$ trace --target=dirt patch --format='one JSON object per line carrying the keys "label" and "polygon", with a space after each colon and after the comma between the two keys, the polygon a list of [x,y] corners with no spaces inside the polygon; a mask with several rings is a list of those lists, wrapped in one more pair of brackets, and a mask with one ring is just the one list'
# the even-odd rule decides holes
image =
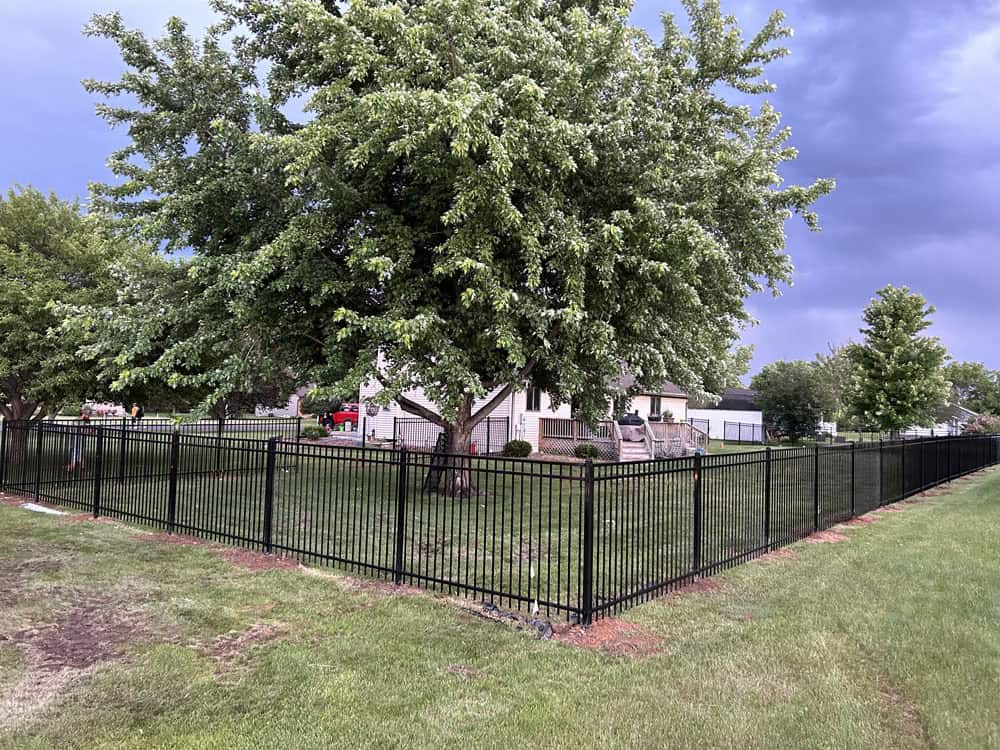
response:
{"label": "dirt patch", "polygon": [[467,680],[473,680],[482,678],[487,675],[484,671],[464,665],[448,665],[444,671],[449,674],[456,675]]}
{"label": "dirt patch", "polygon": [[595,650],[618,656],[628,656],[640,660],[663,652],[665,642],[662,637],[635,624],[611,618],[597,620],[592,626],[586,627],[570,624],[561,624],[553,627],[553,639],[580,648]]}
{"label": "dirt patch", "polygon": [[863,514],[865,515],[858,516],[843,523],[844,526],[865,526],[877,522],[878,518],[870,514]]}
{"label": "dirt patch", "polygon": [[343,579],[350,588],[355,590],[366,591],[395,596],[425,596],[427,592],[416,587],[403,584],[398,585],[393,582],[348,578]]}
{"label": "dirt patch", "polygon": [[849,540],[848,536],[842,533],[834,531],[827,530],[814,533],[804,539],[805,541],[813,544],[832,543],[836,543]]}
{"label": "dirt patch", "polygon": [[132,536],[134,540],[143,542],[183,546],[192,546],[213,547],[217,546],[212,543],[199,538],[182,535],[163,533],[149,533]]}
{"label": "dirt patch", "polygon": [[237,662],[242,655],[254,648],[275,640],[287,633],[288,627],[282,623],[272,623],[258,622],[242,631],[234,631],[218,636],[206,650],[207,655],[215,661],[217,671],[223,671]]}
{"label": "dirt patch", "polygon": [[127,602],[106,597],[91,597],[73,603],[52,623],[21,630],[2,639],[17,646],[22,653],[28,666],[28,673],[0,702],[0,727],[15,725],[26,720],[58,698],[69,686],[83,676],[92,672],[102,664],[124,658],[129,646],[145,638],[149,630],[142,615],[128,609]]}
{"label": "dirt patch", "polygon": [[792,559],[797,558],[798,554],[794,548],[788,547],[782,547],[765,554],[757,558],[758,561],[767,562],[783,559]]}
{"label": "dirt patch", "polygon": [[4,586],[0,591],[0,608],[6,608],[15,605],[22,586],[35,576],[57,571],[63,567],[63,563],[59,560],[47,559],[37,559],[39,560],[7,561],[0,560],[0,582]]}
{"label": "dirt patch", "polygon": [[885,506],[877,509],[873,512],[880,513],[888,513],[890,512],[895,513],[900,512],[904,512],[904,509],[893,505]]}
{"label": "dirt patch", "polygon": [[300,567],[299,561],[295,558],[259,553],[248,550],[235,548],[227,548],[220,551],[222,558],[234,566],[250,570],[296,569]]}

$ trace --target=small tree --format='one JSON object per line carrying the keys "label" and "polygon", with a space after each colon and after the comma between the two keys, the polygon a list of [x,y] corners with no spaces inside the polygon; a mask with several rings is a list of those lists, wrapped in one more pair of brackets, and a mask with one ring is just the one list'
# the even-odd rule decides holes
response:
{"label": "small tree", "polygon": [[767,428],[793,440],[814,435],[823,414],[832,406],[821,369],[814,363],[802,361],[778,361],[765,366],[752,380],[751,387],[757,392],[756,401],[763,411]]}
{"label": "small tree", "polygon": [[912,426],[929,426],[935,423],[935,412],[947,402],[948,386],[943,367],[948,354],[937,338],[921,334],[931,325],[929,318],[934,310],[921,295],[913,293],[906,287],[897,288],[890,285],[878,291],[864,312],[863,342],[846,346],[847,355],[856,369],[848,389],[847,400],[850,410],[867,427],[880,430],[895,431]]}

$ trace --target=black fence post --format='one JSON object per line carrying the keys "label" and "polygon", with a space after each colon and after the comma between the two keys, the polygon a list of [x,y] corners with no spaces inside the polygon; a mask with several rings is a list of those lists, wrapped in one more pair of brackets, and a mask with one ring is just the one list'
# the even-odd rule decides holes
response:
{"label": "black fence post", "polygon": [[99,425],[96,429],[96,438],[94,471],[93,517],[98,519],[101,509],[101,500],[103,472],[104,436],[104,428]]}
{"label": "black fence post", "polygon": [[772,493],[772,449],[768,446],[765,450],[765,473],[764,496],[764,539],[765,547],[770,551],[771,533],[770,535],[771,517]]}
{"label": "black fence post", "polygon": [[406,450],[404,446],[399,453],[397,483],[396,522],[395,533],[394,556],[394,581],[396,585],[402,584],[404,572],[405,530],[406,512],[406,498],[408,490],[407,473],[408,463]]}
{"label": "black fence post", "polygon": [[266,474],[264,504],[264,527],[263,531],[265,552],[269,553],[273,551],[273,513],[276,471],[276,460],[277,440],[272,437],[267,442]]}
{"label": "black fence post", "polygon": [[592,459],[587,459],[584,469],[584,511],[583,516],[584,530],[583,546],[582,599],[582,624],[588,626],[593,622],[593,598],[594,538],[594,469]]}
{"label": "black fence post", "polygon": [[487,456],[492,452],[491,435],[491,418],[487,416],[486,421],[486,447],[484,452]]}
{"label": "black fence post", "polygon": [[167,530],[168,534],[173,534],[175,529],[177,499],[179,456],[180,433],[175,429],[171,436],[171,440],[169,458],[169,482],[167,516]]}
{"label": "black fence post", "polygon": [[39,499],[40,491],[42,465],[43,445],[43,434],[44,430],[43,425],[39,423],[34,427],[37,433],[36,450],[36,460],[34,486],[33,494],[35,499]]}
{"label": "black fence post", "polygon": [[0,419],[0,492],[6,487],[6,469],[8,460],[9,427],[6,420]]}
{"label": "black fence post", "polygon": [[901,438],[900,450],[901,456],[900,460],[901,474],[902,479],[901,484],[901,495],[899,499],[905,499],[907,496],[906,455],[906,442],[905,438]]}
{"label": "black fence post", "polygon": [[819,531],[820,527],[819,492],[819,460],[820,450],[818,444],[814,446],[814,470],[813,497],[814,519],[814,527],[815,531]]}
{"label": "black fence post", "polygon": [[879,440],[879,493],[878,504],[880,507],[884,505],[885,493],[884,466],[884,442],[881,437]]}
{"label": "black fence post", "polygon": [[298,414],[297,418],[296,435],[296,439],[300,438],[302,433],[302,416]]}
{"label": "black fence post", "polygon": [[693,511],[693,546],[692,573],[696,574],[700,573],[702,565],[702,546],[701,542],[702,532],[702,458],[702,454],[695,454],[694,458]]}
{"label": "black fence post", "polygon": [[850,514],[851,518],[855,518],[856,512],[856,443],[852,439],[851,446],[851,482],[850,505]]}

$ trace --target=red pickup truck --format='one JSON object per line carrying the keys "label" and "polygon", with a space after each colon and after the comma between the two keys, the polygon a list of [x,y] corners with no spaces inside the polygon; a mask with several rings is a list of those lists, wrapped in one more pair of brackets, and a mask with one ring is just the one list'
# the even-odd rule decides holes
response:
{"label": "red pickup truck", "polygon": [[359,424],[360,418],[359,405],[356,403],[342,403],[338,411],[322,414],[318,416],[318,422],[329,430],[337,430],[339,425],[343,425],[342,430],[350,432],[356,430]]}

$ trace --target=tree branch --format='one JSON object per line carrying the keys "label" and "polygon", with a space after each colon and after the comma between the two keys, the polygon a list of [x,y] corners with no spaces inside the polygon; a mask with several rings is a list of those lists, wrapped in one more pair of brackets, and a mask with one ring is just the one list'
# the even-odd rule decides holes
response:
{"label": "tree branch", "polygon": [[441,416],[429,409],[401,395],[395,398],[395,400],[403,410],[421,417],[447,430],[449,425]]}
{"label": "tree branch", "polygon": [[518,372],[514,378],[508,383],[473,415],[471,417],[468,424],[470,431],[491,413],[509,396],[513,389],[513,384],[523,382],[535,367],[536,362],[532,360],[528,362],[522,370]]}

